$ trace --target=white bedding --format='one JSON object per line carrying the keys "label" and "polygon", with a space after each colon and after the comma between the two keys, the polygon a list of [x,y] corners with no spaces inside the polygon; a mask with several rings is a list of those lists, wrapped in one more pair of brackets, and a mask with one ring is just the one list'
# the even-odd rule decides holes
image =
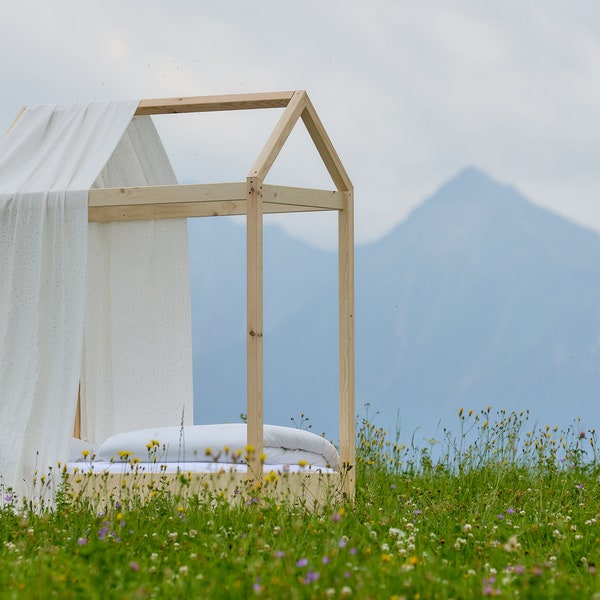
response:
{"label": "white bedding", "polygon": [[[105,471],[121,473],[134,462],[140,461],[138,468],[160,470],[161,464],[166,472],[185,471],[216,472],[234,466],[236,471],[246,471],[246,424],[225,424],[165,427],[135,431],[113,435],[97,447],[80,440],[74,441],[71,454],[69,469],[78,468],[80,472],[89,470],[91,464],[95,473]],[[339,471],[339,457],[336,449],[329,441],[308,431],[293,428],[264,424],[264,468],[266,472],[273,470],[279,471],[316,469],[331,471]]]}

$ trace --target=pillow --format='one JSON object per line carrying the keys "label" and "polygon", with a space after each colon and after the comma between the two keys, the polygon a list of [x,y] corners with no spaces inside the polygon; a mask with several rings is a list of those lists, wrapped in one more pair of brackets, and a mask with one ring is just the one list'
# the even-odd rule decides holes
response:
{"label": "pillow", "polygon": [[[78,438],[72,438],[71,441],[69,453],[69,462],[85,461],[89,461],[91,456],[98,454],[98,445]],[[84,451],[89,453],[86,459],[83,453]]]}

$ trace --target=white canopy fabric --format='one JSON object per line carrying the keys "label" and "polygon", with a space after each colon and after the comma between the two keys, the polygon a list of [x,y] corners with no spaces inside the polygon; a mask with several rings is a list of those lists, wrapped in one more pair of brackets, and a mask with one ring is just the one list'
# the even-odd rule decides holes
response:
{"label": "white canopy fabric", "polygon": [[[40,106],[27,108],[10,132],[0,142],[0,484],[30,498],[35,470],[41,475],[68,457],[82,366],[84,318],[95,310],[86,291],[86,271],[93,286],[110,285],[102,290],[107,309],[101,318],[86,327],[86,390],[89,386],[91,369],[98,369],[93,378],[119,380],[119,369],[140,368],[127,386],[144,379],[144,352],[130,354],[125,365],[120,362],[136,343],[130,343],[125,350],[120,344],[128,335],[122,330],[120,340],[114,340],[114,316],[120,307],[125,282],[121,275],[116,284],[105,276],[111,265],[119,262],[116,249],[111,263],[97,266],[108,243],[95,233],[90,236],[90,269],[87,264],[88,251],[87,195],[106,164],[102,177],[120,177],[118,163],[129,142],[125,141],[114,151],[131,122],[138,101],[99,104]],[[121,394],[116,402],[114,395],[102,396],[102,392],[112,386],[95,384],[96,393],[86,397],[97,403],[96,413],[86,413],[85,425],[91,434],[120,431],[113,412],[125,401]],[[139,222],[138,240],[144,240],[146,247],[135,246],[141,272],[152,272],[155,278],[145,281],[147,289],[159,290],[153,286],[172,269],[187,269],[187,236],[182,236],[186,251],[176,250],[179,265],[161,263],[162,247],[148,258],[160,260],[158,265],[141,267],[139,255],[147,249],[149,231],[155,227]],[[189,326],[189,284],[179,292],[183,309],[170,319],[168,332],[178,317],[188,321],[175,327],[176,333]],[[174,398],[172,413],[181,416],[182,406],[191,407],[191,342],[187,341],[181,354],[188,353],[190,398]],[[155,421],[146,411],[135,423],[164,424],[168,411],[163,409]],[[134,299],[140,312],[155,304],[155,293]],[[131,390],[130,407],[144,399]],[[152,371],[161,360],[155,357],[145,373]],[[158,319],[161,311],[149,309],[150,317]],[[137,345],[141,350],[149,340],[141,338]],[[94,352],[103,359],[93,366]],[[165,359],[163,374],[172,363]],[[99,419],[106,409],[111,417]],[[135,242],[123,250],[131,253]],[[166,249],[163,256],[175,259]],[[170,230],[162,240],[176,232]],[[158,303],[164,309],[163,296]],[[104,420],[98,428],[94,422]]]}
{"label": "white canopy fabric", "polygon": [[[105,223],[90,223],[89,238],[87,298],[85,326],[84,363],[82,378],[82,438],[100,443],[113,434],[141,428],[193,423],[191,306],[187,219],[166,220]],[[177,180],[153,123],[150,117],[135,117],[93,187],[111,187],[176,184]]]}

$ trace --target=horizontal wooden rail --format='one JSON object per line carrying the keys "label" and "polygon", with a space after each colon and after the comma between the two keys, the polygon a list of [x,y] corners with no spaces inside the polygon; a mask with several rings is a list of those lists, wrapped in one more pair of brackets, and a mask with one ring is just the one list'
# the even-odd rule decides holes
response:
{"label": "horizontal wooden rail", "polygon": [[[218,184],[202,184],[93,189],[89,191],[88,210],[88,221],[93,222],[109,222],[127,220],[147,220],[167,218],[182,218],[241,215],[246,214],[246,183],[220,183]],[[331,210],[341,210],[343,206],[342,194],[334,191],[271,185],[263,185],[264,210],[266,214]]]}
{"label": "horizontal wooden rail", "polygon": [[239,94],[174,98],[146,99],[141,101],[136,111],[135,115],[151,115],[198,112],[206,112],[274,108],[285,108],[294,94],[294,91],[286,91],[282,92]]}
{"label": "horizontal wooden rail", "polygon": [[303,207],[308,210],[312,209],[329,210],[343,210],[343,202],[342,193],[335,191],[271,185],[264,184],[263,187],[263,202],[270,203]]}
{"label": "horizontal wooden rail", "polygon": [[201,202],[246,200],[246,182],[241,183],[195,184],[183,185],[162,185],[154,186],[90,189],[88,197],[88,207],[127,206],[142,204],[164,203],[162,204],[189,202]]}

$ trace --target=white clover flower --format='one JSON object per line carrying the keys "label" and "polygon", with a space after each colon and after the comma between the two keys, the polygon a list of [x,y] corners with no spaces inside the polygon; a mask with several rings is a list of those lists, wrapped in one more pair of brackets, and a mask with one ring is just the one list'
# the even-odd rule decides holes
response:
{"label": "white clover flower", "polygon": [[511,536],[503,546],[504,550],[508,552],[513,552],[517,551],[521,549],[521,545],[518,541],[518,539],[516,535],[512,536]]}
{"label": "white clover flower", "polygon": [[392,538],[398,538],[400,539],[406,537],[406,533],[402,530],[397,528],[389,528],[388,533]]}

